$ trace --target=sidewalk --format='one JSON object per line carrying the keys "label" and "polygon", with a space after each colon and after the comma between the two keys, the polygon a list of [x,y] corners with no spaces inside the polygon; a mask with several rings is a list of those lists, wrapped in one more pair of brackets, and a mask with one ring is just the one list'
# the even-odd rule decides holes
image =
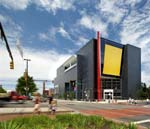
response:
{"label": "sidewalk", "polygon": [[[9,114],[18,114],[29,113],[33,113],[33,109],[35,109],[33,107],[23,108],[19,108],[21,107],[17,108],[11,107],[13,108],[0,108],[0,115]],[[64,112],[72,112],[74,111],[69,108],[68,108],[64,107],[66,108],[62,107],[57,107],[56,111],[57,113]],[[46,113],[44,112],[49,112],[50,110],[49,111],[48,107],[42,107],[41,110],[41,112]]]}
{"label": "sidewalk", "polygon": [[112,100],[110,100],[106,99],[108,100],[94,101],[86,101],[80,100],[82,101],[74,100],[62,100],[60,99],[56,101],[60,102],[64,102],[75,103],[73,102],[78,103],[94,103],[92,104],[96,103],[99,104],[97,103],[102,104],[128,104],[128,100],[116,100],[118,101]]}
{"label": "sidewalk", "polygon": [[81,100],[81,101],[74,99],[76,100],[72,100],[66,99],[68,100],[61,99],[56,100],[59,102],[67,102],[74,103],[72,102],[79,103],[99,103],[104,104],[109,102],[105,101],[98,101],[100,102],[96,101],[87,101],[83,100],[85,101]]}
{"label": "sidewalk", "polygon": [[142,105],[146,104],[146,100],[134,100],[135,103],[129,103],[129,102],[126,98],[126,100],[117,99],[116,101],[115,99],[111,100],[105,99],[107,100],[95,101],[86,101],[80,100],[82,101],[74,100],[63,100],[59,99],[58,101],[63,102],[67,102],[74,103],[72,102],[81,103],[94,103],[107,104],[126,104],[124,105],[128,104],[132,105],[137,104],[138,105]]}

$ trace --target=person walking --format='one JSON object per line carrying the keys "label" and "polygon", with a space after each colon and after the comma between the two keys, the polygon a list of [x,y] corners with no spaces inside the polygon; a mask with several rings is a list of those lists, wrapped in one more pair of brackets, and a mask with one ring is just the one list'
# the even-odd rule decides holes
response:
{"label": "person walking", "polygon": [[146,99],[146,104],[149,104],[149,98]]}
{"label": "person walking", "polygon": [[50,103],[54,100],[53,99],[52,95],[48,97],[49,99],[49,104],[52,104]]}
{"label": "person walking", "polygon": [[51,114],[54,115],[56,111],[57,101],[58,100],[52,100],[51,105]]}
{"label": "person walking", "polygon": [[40,110],[40,94],[38,92],[35,96],[34,106],[34,110],[33,113],[38,113],[39,115],[41,111]]}
{"label": "person walking", "polygon": [[51,106],[53,106],[51,104],[53,100],[53,98],[51,94],[48,98],[49,100],[49,104],[48,102],[49,106],[48,104],[49,110],[51,110]]}

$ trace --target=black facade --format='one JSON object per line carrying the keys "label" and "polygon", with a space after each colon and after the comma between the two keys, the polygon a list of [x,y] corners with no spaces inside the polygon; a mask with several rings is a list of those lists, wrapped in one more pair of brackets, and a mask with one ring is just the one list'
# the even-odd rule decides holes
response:
{"label": "black facade", "polygon": [[122,92],[123,90],[122,94],[123,98],[134,97],[135,97],[136,90],[140,87],[141,83],[141,52],[140,48],[135,47],[131,45],[129,45],[127,44],[124,48],[123,62],[122,75]]}
{"label": "black facade", "polygon": [[[101,39],[101,85],[102,99],[103,97],[103,91],[106,89],[111,89],[114,91],[113,94],[115,98],[126,99],[130,97],[135,97],[136,89],[140,86],[141,82],[141,49],[131,45],[124,45],[102,38]],[[96,39],[92,39],[76,53],[77,57],[76,62],[77,65],[73,67],[69,70],[66,72],[64,72],[64,67],[63,65],[57,69],[57,76],[55,80],[55,85],[59,85],[59,94],[63,94],[70,91],[74,91],[71,85],[75,86],[77,90],[75,90],[76,94],[76,99],[81,100],[96,100],[97,98],[97,76],[96,72],[97,68],[96,63],[97,65],[97,41]],[[111,45],[117,48],[122,48],[121,67],[120,72],[120,76],[107,75],[103,74],[104,58],[105,43],[106,44]],[[73,80],[73,85],[72,83]]]}
{"label": "black facade", "polygon": [[95,60],[96,56],[95,54],[96,50],[95,41],[94,39],[90,41],[83,47],[77,52],[77,85],[77,90],[78,98],[79,100],[88,99],[92,100],[92,99],[96,97],[97,92],[96,87],[96,61],[95,63],[96,59]]}

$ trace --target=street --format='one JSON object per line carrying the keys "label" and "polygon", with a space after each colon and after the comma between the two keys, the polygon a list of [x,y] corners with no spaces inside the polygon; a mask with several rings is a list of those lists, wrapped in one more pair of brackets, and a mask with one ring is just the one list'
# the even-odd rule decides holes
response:
{"label": "street", "polygon": [[[106,103],[90,102],[76,101],[72,101],[66,100],[68,101],[62,100],[58,100],[58,105],[59,109],[63,108],[67,108],[72,110],[76,113],[79,113],[93,115],[97,115],[105,117],[105,118],[117,120],[125,122],[134,122],[145,127],[150,127],[150,105],[139,104],[135,105],[123,104],[110,104]],[[34,107],[34,103],[32,101],[28,101],[23,104],[15,103],[14,102],[8,103],[1,108],[3,108],[7,107],[8,108],[20,108],[18,107],[25,108],[30,108]],[[45,103],[41,103],[41,107],[48,107],[48,102],[43,102]]]}
{"label": "street", "polygon": [[106,118],[117,120],[125,122],[134,122],[140,125],[148,128],[149,126],[150,128],[150,105],[139,104],[135,105],[121,104],[109,104],[107,103],[103,104],[99,103],[81,102],[77,102],[71,101],[73,102],[62,101],[64,102],[59,102],[59,105],[62,106],[68,107],[75,110],[77,112],[79,112],[85,114],[94,115],[98,115],[102,116]]}

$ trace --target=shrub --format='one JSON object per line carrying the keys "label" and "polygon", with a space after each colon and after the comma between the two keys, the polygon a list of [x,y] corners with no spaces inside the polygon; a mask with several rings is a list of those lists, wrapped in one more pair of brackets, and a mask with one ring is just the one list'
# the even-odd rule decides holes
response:
{"label": "shrub", "polygon": [[128,127],[124,124],[120,124],[112,122],[107,120],[102,117],[96,116],[86,116],[79,114],[64,114],[62,115],[55,115],[57,116],[53,119],[50,119],[48,116],[42,115],[26,117],[17,118],[11,121],[1,122],[0,125],[0,129],[135,129],[137,128],[135,124],[130,123]]}
{"label": "shrub", "polygon": [[0,125],[0,129],[20,129],[22,125],[17,123],[14,121],[9,121],[5,122],[1,122]]}
{"label": "shrub", "polygon": [[130,122],[128,127],[130,128],[128,129],[136,129],[137,128],[136,124],[135,124],[131,122],[131,124]]}

